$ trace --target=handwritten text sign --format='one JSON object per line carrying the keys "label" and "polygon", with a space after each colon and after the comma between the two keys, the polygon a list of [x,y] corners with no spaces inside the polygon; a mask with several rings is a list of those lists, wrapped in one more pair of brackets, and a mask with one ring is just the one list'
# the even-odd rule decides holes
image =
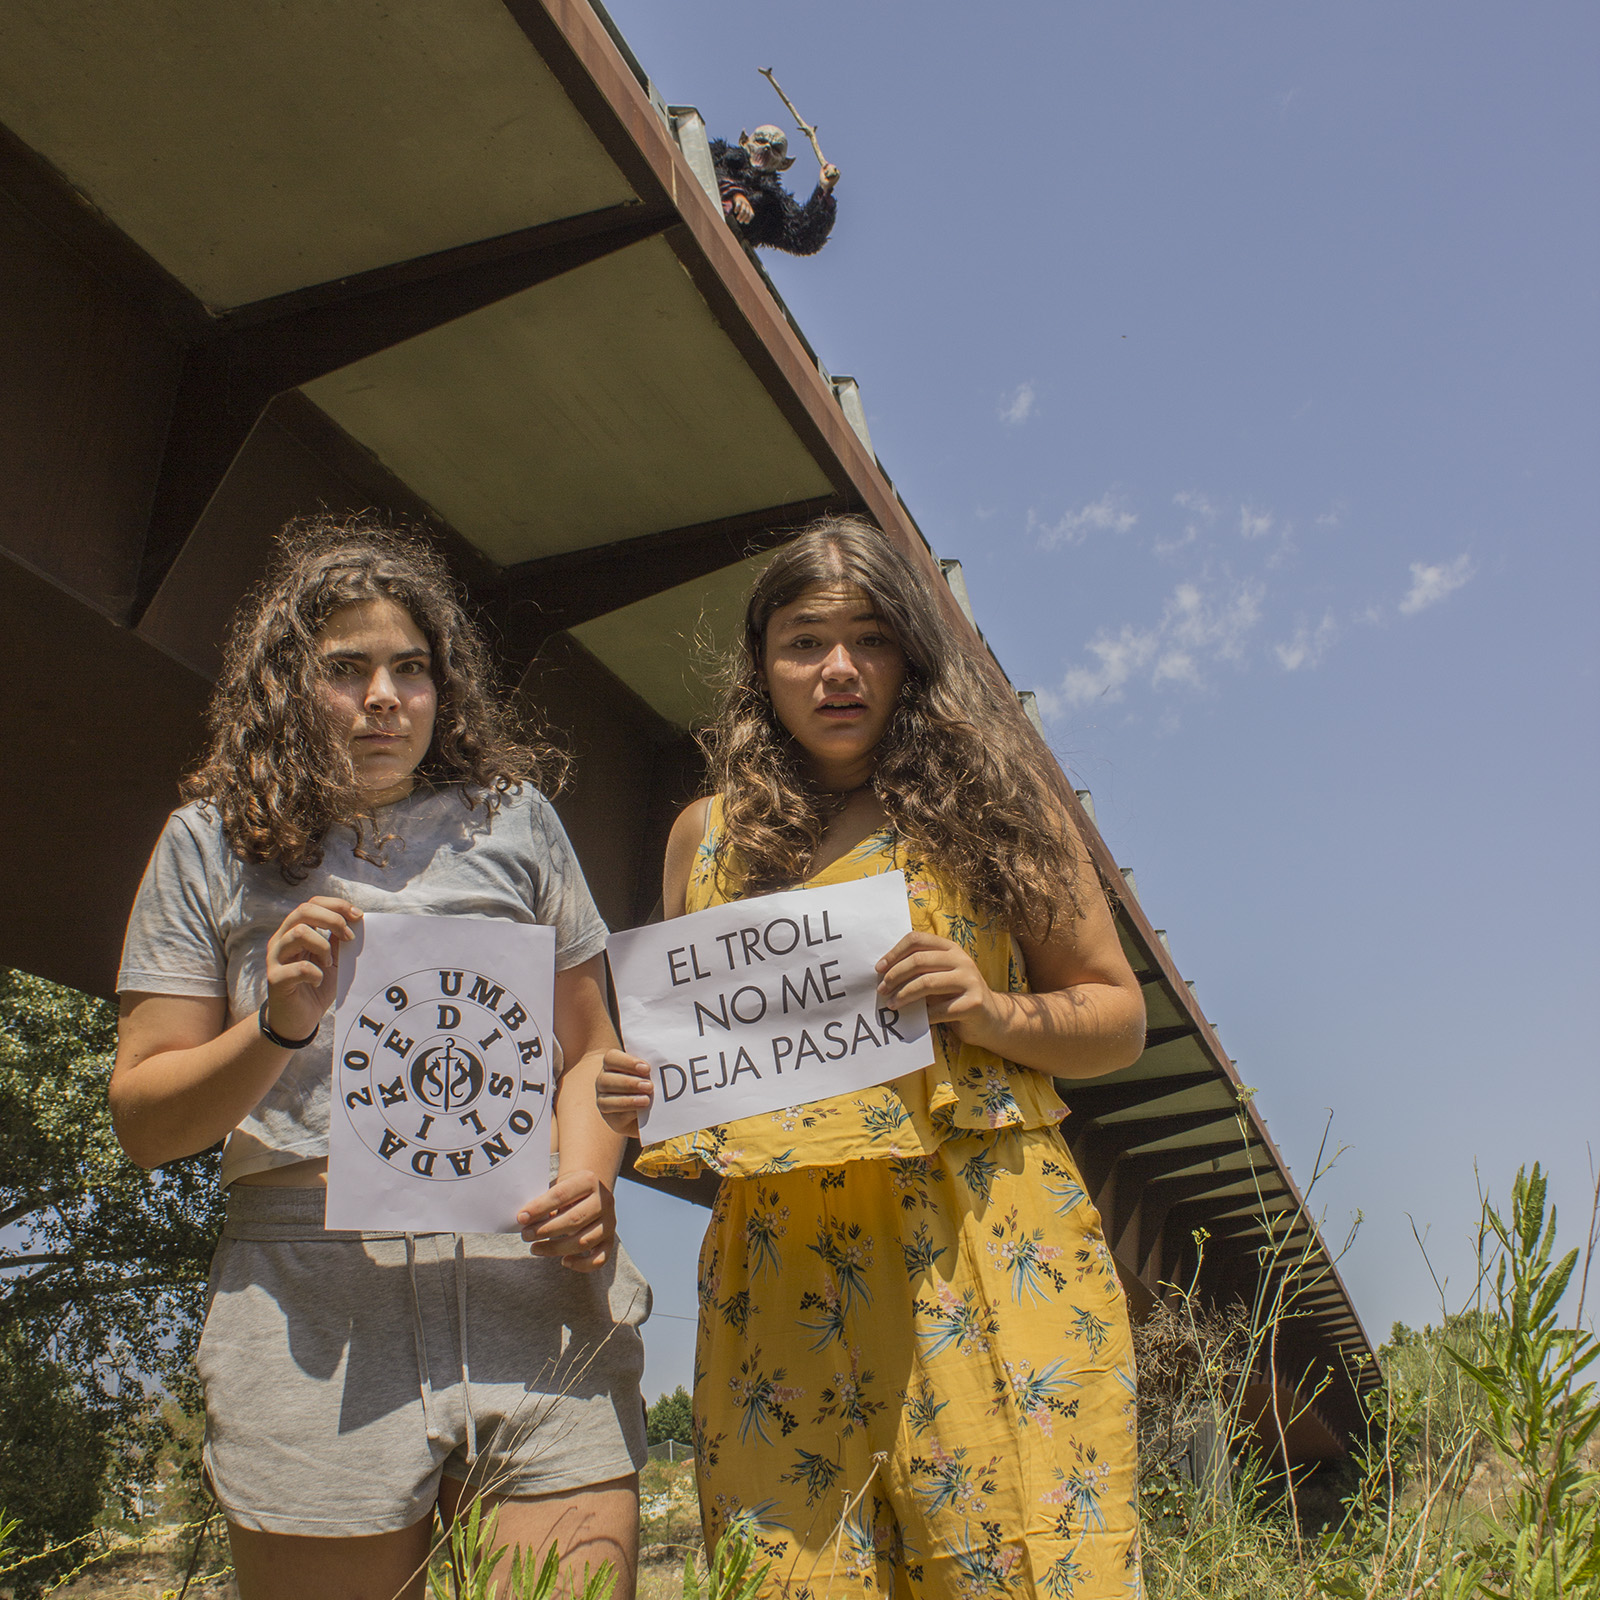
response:
{"label": "handwritten text sign", "polygon": [[356,942],[341,948],[330,1113],[330,1142],[326,1226],[338,1229],[474,1232],[514,1232],[518,1207],[548,1188],[555,1072],[553,1023],[554,930],[498,919],[368,914],[357,925]]}
{"label": "handwritten text sign", "polygon": [[895,871],[838,885],[786,892],[718,906],[678,919],[612,935],[608,947],[625,1045],[652,1066],[656,1098],[640,1134],[650,1143],[746,1116],[780,1110],[890,1080],[933,1063],[933,1051],[925,1007],[920,1001],[900,1012],[880,1007],[875,965],[910,929],[904,873]]}

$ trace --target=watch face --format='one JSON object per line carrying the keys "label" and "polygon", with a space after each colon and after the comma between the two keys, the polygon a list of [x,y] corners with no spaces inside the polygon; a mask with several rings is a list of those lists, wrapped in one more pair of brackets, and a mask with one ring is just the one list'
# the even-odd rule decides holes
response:
{"label": "watch face", "polygon": [[362,1142],[382,1160],[423,1178],[448,1182],[482,1173],[519,1152],[546,1120],[550,1097],[549,1047],[529,1008],[502,984],[475,972],[434,968],[412,973],[367,998],[347,1036],[338,1080],[346,1111]]}

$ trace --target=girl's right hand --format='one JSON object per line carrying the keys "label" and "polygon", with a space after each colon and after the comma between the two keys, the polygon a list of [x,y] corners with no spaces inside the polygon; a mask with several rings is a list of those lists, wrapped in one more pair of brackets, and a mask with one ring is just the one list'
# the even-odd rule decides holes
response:
{"label": "girl's right hand", "polygon": [[630,1137],[639,1137],[639,1113],[652,1106],[654,1090],[648,1062],[619,1049],[610,1049],[605,1052],[601,1069],[596,1081],[597,1104],[603,1119],[614,1132]]}
{"label": "girl's right hand", "polygon": [[363,913],[347,900],[317,895],[293,909],[268,940],[266,958],[268,989],[267,1021],[275,1032],[295,1040],[314,1033],[337,994],[337,945],[354,939],[354,926]]}

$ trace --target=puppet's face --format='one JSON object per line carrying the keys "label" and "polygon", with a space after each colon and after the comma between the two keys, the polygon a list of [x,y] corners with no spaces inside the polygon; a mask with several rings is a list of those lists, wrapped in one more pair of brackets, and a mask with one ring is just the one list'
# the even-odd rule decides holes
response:
{"label": "puppet's face", "polygon": [[751,134],[741,136],[740,143],[747,153],[752,167],[760,171],[785,171],[793,165],[793,158],[787,157],[787,138],[783,131],[774,125],[761,125]]}

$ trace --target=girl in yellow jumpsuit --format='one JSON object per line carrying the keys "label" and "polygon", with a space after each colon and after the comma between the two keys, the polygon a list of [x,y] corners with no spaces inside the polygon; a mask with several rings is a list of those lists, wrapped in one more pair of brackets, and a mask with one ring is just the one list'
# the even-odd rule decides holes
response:
{"label": "girl in yellow jumpsuit", "polygon": [[[931,1067],[877,1088],[701,1131],[644,1150],[641,1171],[724,1178],[701,1253],[695,1393],[696,1466],[708,1542],[739,1521],[773,1561],[765,1592],[810,1600],[858,1595],[1120,1597],[1139,1594],[1134,1376],[1125,1300],[1095,1212],[1058,1130],[1065,1113],[1051,1076],[1091,1076],[1130,1063],[1142,1047],[1143,1009],[1100,890],[1043,775],[1045,757],[985,664],[964,653],[921,571],[866,524],[830,520],[785,548],[758,582],[747,612],[746,659],[707,743],[719,793],[686,809],[668,847],[664,902],[669,916],[782,886],[818,887],[904,869],[913,931],[878,963],[884,1005],[927,1001],[937,1057]],[[600,1106],[614,1126],[631,1131],[651,1092],[644,1062],[614,1051],[599,1081]]]}

